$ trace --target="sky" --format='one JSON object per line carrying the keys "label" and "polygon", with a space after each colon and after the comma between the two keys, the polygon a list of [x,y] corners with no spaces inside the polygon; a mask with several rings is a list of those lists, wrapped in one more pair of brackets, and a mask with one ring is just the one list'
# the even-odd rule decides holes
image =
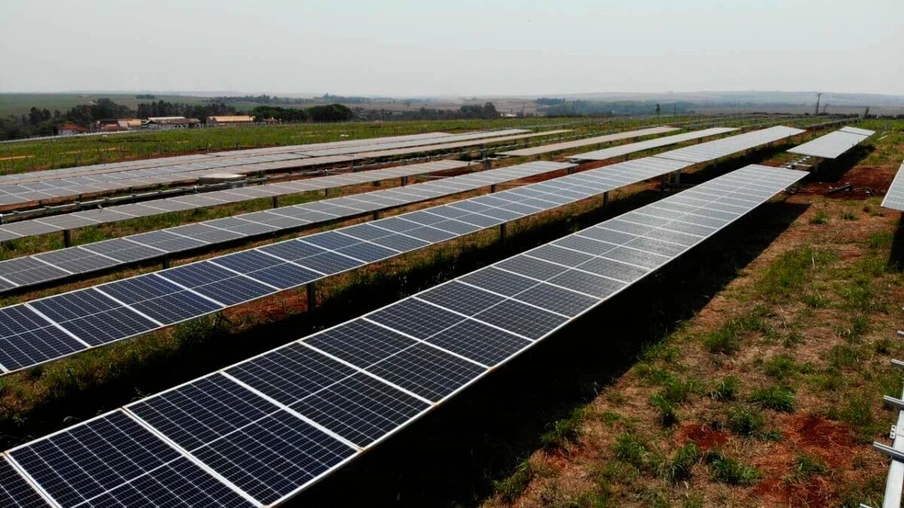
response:
{"label": "sky", "polygon": [[539,95],[605,92],[664,92],[769,90],[904,94],[904,0],[483,0],[91,0],[1,0],[0,5],[0,92],[122,91],[241,92],[252,93],[411,96],[456,96]]}

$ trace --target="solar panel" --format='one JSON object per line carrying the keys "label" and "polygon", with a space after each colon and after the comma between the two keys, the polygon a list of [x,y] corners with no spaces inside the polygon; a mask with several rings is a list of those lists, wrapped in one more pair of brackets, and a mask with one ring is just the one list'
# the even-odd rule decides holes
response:
{"label": "solar panel", "polygon": [[904,172],[904,163],[902,163],[892,183],[886,193],[881,206],[900,211],[904,211],[904,181],[901,177]]}
{"label": "solar panel", "polygon": [[15,508],[40,508],[45,507],[50,508],[51,505],[17,472],[5,457],[0,462],[0,505]]}
{"label": "solar panel", "polygon": [[835,159],[872,135],[875,131],[845,127],[843,129],[830,133],[788,150],[789,153],[792,153],[817,157],[828,159]]}
{"label": "solar panel", "polygon": [[741,151],[753,148],[760,145],[776,141],[805,132],[804,130],[781,126],[777,126],[754,131],[709,142],[678,149],[656,155],[655,157],[694,163],[699,163],[713,160]]}
{"label": "solar panel", "polygon": [[498,155],[503,155],[516,157],[523,156],[531,156],[568,149],[609,142],[672,132],[681,129],[673,127],[662,126],[617,133],[559,143],[503,152]]}
{"label": "solar panel", "polygon": [[633,153],[684,142],[727,133],[738,129],[732,128],[717,127],[668,136],[645,141],[624,144],[607,148],[600,150],[569,156],[568,158],[572,160],[605,160]]}
{"label": "solar panel", "polygon": [[87,506],[130,506],[141,503],[153,506],[191,507],[200,506],[249,507],[254,505],[178,452],[122,411],[114,411],[47,438],[38,445],[13,449],[8,454],[55,502],[64,507]]}
{"label": "solar panel", "polygon": [[[570,274],[602,278],[610,273],[603,264],[586,271],[593,260],[620,262],[608,256],[622,248],[663,257],[659,265],[643,268],[645,275],[676,258],[740,216],[729,218],[690,245],[669,248],[667,257],[648,251],[665,242],[648,236],[658,231],[683,233],[672,228],[690,216],[729,200],[747,203],[738,213],[745,214],[806,175],[802,172],[752,165],[695,187],[696,192],[709,197],[658,226],[645,226],[632,233],[621,232],[611,250],[587,259],[565,255],[562,269],[545,268],[534,276],[516,274],[504,269],[537,266],[538,256],[555,258],[546,244],[327,330],[152,397],[8,452],[19,468],[59,504],[70,506],[116,494],[127,485],[147,495],[138,478],[161,478],[157,472],[176,464],[189,471],[186,485],[167,485],[176,500],[201,492],[221,498],[206,503],[239,506],[251,499],[258,504],[278,504],[408,424],[433,405],[444,401],[497,366],[609,298],[628,284],[600,297],[558,284]],[[617,217],[569,236],[589,239],[588,232],[602,230],[620,231],[629,221]],[[486,309],[460,301],[462,295],[484,304]],[[683,192],[654,204],[667,205],[682,197]],[[479,287],[488,287],[485,297],[474,297]],[[16,477],[2,480],[4,486],[20,481]],[[652,204],[631,213],[643,213]]]}
{"label": "solar panel", "polygon": [[265,504],[274,503],[295,490],[299,484],[305,484],[355,454],[355,449],[221,374],[215,374],[129,406],[128,410],[204,464],[221,475],[244,492]]}

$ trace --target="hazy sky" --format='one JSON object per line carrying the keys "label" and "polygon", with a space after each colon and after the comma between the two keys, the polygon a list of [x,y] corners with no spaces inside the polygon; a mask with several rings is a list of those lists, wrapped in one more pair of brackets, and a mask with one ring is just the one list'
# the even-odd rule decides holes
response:
{"label": "hazy sky", "polygon": [[904,94],[904,0],[549,0],[454,0],[241,0],[0,0],[0,91],[149,90],[412,95],[468,95],[727,90],[813,90]]}

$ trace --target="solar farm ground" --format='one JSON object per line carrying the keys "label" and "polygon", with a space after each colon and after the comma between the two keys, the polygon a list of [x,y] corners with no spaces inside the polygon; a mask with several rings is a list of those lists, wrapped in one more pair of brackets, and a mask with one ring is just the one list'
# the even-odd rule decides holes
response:
{"label": "solar farm ground", "polygon": [[[834,166],[827,165],[795,195],[770,203],[660,272],[590,314],[383,445],[298,497],[297,505],[446,506],[673,506],[852,505],[879,501],[888,463],[867,445],[887,432],[894,414],[879,405],[883,393],[900,395],[901,377],[887,363],[904,352],[893,331],[900,328],[904,298],[904,236],[897,233],[900,214],[883,209],[863,188],[884,191],[904,157],[903,124],[881,123],[862,127],[898,130],[881,140],[882,132]],[[0,433],[7,448],[353,317],[430,286],[660,198],[656,185],[648,182],[617,191],[608,210],[600,210],[598,201],[569,206],[513,224],[503,245],[494,231],[485,231],[332,278],[320,286],[318,311],[307,314],[304,291],[291,291],[203,319],[0,379]],[[683,183],[700,182],[755,161],[777,166],[792,158],[779,146],[682,176]],[[851,182],[854,191],[826,196],[826,189]],[[44,291],[47,295],[89,284],[84,281]]]}

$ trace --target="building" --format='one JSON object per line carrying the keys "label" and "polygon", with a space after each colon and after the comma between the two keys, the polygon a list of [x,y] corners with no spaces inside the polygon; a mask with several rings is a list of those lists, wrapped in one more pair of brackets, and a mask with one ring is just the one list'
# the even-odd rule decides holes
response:
{"label": "building", "polygon": [[142,128],[142,120],[134,118],[130,118],[128,119],[119,119],[118,122],[120,129],[125,130],[137,130]]}
{"label": "building", "polygon": [[207,125],[212,126],[246,125],[254,123],[256,117],[247,115],[229,115],[227,116],[219,115],[217,116],[209,116],[207,119]]}
{"label": "building", "polygon": [[70,123],[65,123],[57,126],[57,134],[61,136],[73,135],[78,134],[84,133],[89,130],[76,124]]}
{"label": "building", "polygon": [[171,129],[192,128],[200,126],[200,120],[193,118],[187,118],[179,116],[177,117],[149,117],[144,124],[145,128],[153,130],[164,130]]}

